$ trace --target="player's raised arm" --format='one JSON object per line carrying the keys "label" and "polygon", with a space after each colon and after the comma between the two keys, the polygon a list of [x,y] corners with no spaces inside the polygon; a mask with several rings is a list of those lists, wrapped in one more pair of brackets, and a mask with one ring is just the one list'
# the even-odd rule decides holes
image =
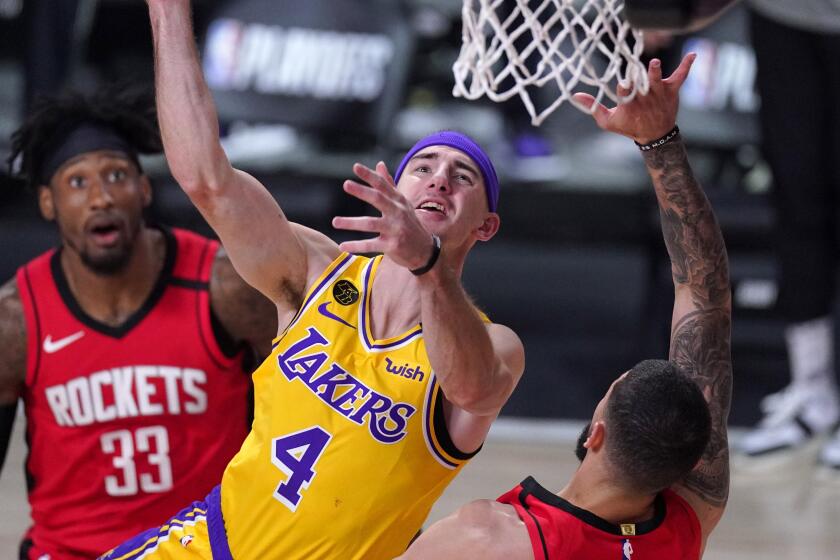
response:
{"label": "player's raised arm", "polygon": [[216,109],[202,73],[194,40],[189,0],[147,0],[154,40],[157,107],[166,157],[172,174],[221,239],[235,267],[244,279],[281,307],[297,308],[311,272],[316,275],[339,253],[337,247],[325,236],[289,222],[273,197],[255,178],[232,167],[221,146]]}
{"label": "player's raised arm", "polygon": [[731,298],[726,250],[720,230],[708,201],[690,169],[683,143],[677,140],[646,154],[645,160],[654,182],[659,203],[663,234],[671,260],[675,291],[669,359],[675,362],[698,383],[708,402],[712,422],[710,441],[698,465],[676,489],[696,510],[706,537],[718,522],[728,499],[729,481],[729,458],[727,428],[732,386],[732,370],[730,348],[731,316]]}
{"label": "player's raised arm", "polygon": [[671,77],[663,80],[659,61],[653,61],[649,71],[651,86],[650,93],[616,109],[597,108],[594,116],[600,127],[630,136],[642,146],[646,165],[653,181],[660,210],[663,234],[672,265],[675,295],[671,334],[670,358],[698,383],[708,402],[712,424],[710,442],[697,466],[675,489],[694,507],[706,537],[721,517],[728,497],[729,481],[729,455],[726,429],[731,397],[732,371],[730,351],[731,301],[727,255],[722,235],[708,200],[690,168],[684,145],[674,127],[679,89],[688,74],[694,55],[688,55]]}

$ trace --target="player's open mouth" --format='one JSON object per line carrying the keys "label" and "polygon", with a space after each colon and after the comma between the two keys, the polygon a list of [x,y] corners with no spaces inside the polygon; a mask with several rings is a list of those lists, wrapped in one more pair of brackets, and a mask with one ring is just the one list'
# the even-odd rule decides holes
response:
{"label": "player's open mouth", "polygon": [[437,202],[431,201],[425,201],[419,205],[417,209],[429,212],[440,213],[438,214],[446,215],[447,213],[445,207],[441,204]]}
{"label": "player's open mouth", "polygon": [[96,244],[102,246],[109,246],[115,244],[119,239],[121,232],[117,221],[113,220],[97,220],[89,225],[88,232]]}

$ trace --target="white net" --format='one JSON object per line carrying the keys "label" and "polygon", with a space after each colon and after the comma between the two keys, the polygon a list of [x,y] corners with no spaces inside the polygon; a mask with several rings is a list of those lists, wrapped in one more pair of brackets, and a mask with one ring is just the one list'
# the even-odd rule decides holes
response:
{"label": "white net", "polygon": [[[593,95],[598,102],[612,101],[616,104],[631,99],[638,92],[647,93],[648,79],[645,67],[639,60],[643,47],[641,32],[633,30],[623,17],[624,0],[463,0],[463,45],[458,59],[453,66],[455,78],[454,95],[473,100],[485,95],[494,102],[505,101],[518,94],[528,111],[534,125],[539,125],[558,107],[567,101],[585,112],[591,110],[572,97],[574,93],[583,92]],[[618,85],[628,89],[618,93]]]}

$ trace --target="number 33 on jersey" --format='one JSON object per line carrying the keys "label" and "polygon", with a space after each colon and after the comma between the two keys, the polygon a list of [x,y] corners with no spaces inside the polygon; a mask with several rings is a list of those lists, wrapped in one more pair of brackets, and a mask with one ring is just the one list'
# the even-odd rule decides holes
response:
{"label": "number 33 on jersey", "polygon": [[34,524],[27,536],[38,550],[61,547],[81,557],[93,557],[142,530],[154,525],[217,485],[226,463],[239,447],[247,432],[249,381],[241,366],[241,354],[227,356],[218,344],[212,327],[208,285],[217,243],[179,230],[165,231],[166,257],[161,274],[146,302],[119,328],[103,324],[87,315],[74,298],[60,265],[60,252],[48,252],[20,269],[16,278],[27,323],[28,361],[25,393],[30,451],[26,465]]}

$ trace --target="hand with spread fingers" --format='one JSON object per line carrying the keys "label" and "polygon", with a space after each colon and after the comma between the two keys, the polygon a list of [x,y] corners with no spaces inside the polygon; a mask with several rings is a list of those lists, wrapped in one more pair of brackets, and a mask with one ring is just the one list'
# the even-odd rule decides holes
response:
{"label": "hand with spread fingers", "polygon": [[[696,56],[694,52],[685,56],[676,70],[668,77],[663,79],[662,74],[661,61],[657,59],[651,60],[648,70],[649,82],[649,92],[644,95],[638,94],[631,100],[610,109],[601,104],[596,105],[593,117],[600,128],[627,136],[640,144],[646,144],[662,137],[674,128],[679,104],[679,90],[686,79]],[[583,93],[576,93],[574,98],[590,108],[596,102],[593,96]],[[627,96],[629,89],[618,86],[617,93],[621,96]]]}
{"label": "hand with spread fingers", "polygon": [[397,189],[393,178],[383,162],[379,162],[374,170],[358,163],[354,165],[353,171],[365,184],[352,180],[347,180],[343,185],[345,192],[371,205],[380,212],[381,216],[335,217],[332,222],[334,227],[350,231],[377,233],[377,237],[340,243],[340,249],[349,253],[383,253],[399,265],[412,270],[419,268],[427,263],[433,250],[434,242],[432,236],[423,226],[415,214],[414,208]]}

